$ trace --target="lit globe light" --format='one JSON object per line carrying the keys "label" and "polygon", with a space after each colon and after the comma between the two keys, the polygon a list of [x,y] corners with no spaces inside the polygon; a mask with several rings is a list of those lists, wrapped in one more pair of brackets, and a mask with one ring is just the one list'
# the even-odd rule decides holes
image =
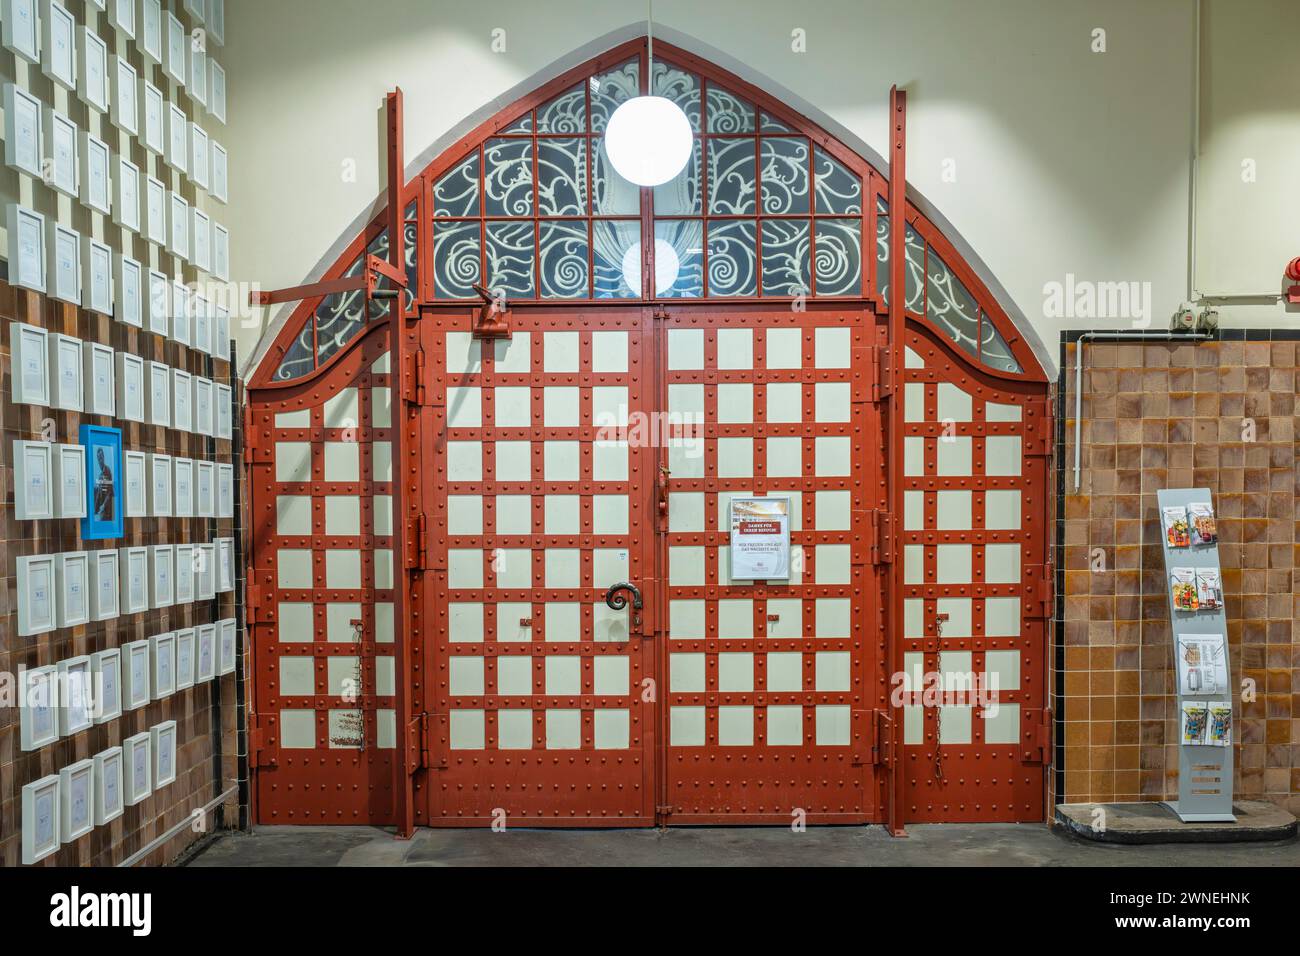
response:
{"label": "lit globe light", "polygon": [[[655,272],[655,294],[658,295],[673,287],[680,271],[680,260],[671,244],[662,239],[656,238],[654,246]],[[622,262],[622,275],[627,286],[638,296],[641,292],[641,244],[638,240],[625,252]]]}
{"label": "lit globe light", "polygon": [[690,157],[693,135],[689,121],[683,111],[672,100],[656,96],[639,96],[623,102],[610,117],[605,134],[605,148],[613,168],[625,179],[639,186],[657,186],[674,178],[684,168]]}

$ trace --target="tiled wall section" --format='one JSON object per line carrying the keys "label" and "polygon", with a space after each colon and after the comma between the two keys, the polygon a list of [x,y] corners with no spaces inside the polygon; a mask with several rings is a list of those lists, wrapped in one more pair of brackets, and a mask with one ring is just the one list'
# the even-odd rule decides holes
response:
{"label": "tiled wall section", "polygon": [[[17,636],[15,567],[18,556],[97,548],[209,540],[235,534],[232,519],[127,518],[123,539],[81,544],[79,520],[17,521],[13,518],[13,440],[40,440],[42,418],[54,419],[59,443],[76,443],[81,423],[121,428],[124,450],[140,449],[229,462],[232,442],[117,419],[11,403],[10,319],[94,341],[229,383],[229,364],[99,315],[0,283],[0,407],[3,411],[0,462],[4,499],[0,517],[4,587],[0,594],[0,672],[15,674],[19,668],[48,665],[73,656],[86,655],[182,627],[235,616],[235,592],[216,595],[219,600],[157,610],[30,637]],[[177,779],[163,790],[41,861],[38,865],[113,865],[135,852],[233,785],[237,776],[235,722],[236,679],[234,674],[195,686],[32,752],[20,748],[18,710],[0,708],[0,866],[18,866],[21,859],[21,790],[24,785],[114,745],[167,719],[178,723]],[[188,828],[141,861],[142,865],[167,863],[198,836]],[[233,799],[225,809],[229,821],[235,811]],[[219,775],[213,757],[221,753]]]}
{"label": "tiled wall section", "polygon": [[[1236,793],[1239,799],[1267,799],[1300,812],[1300,632],[1296,566],[1300,556],[1300,514],[1297,510],[1297,342],[1288,340],[1244,339],[1191,343],[1086,343],[1084,347],[1082,487],[1074,493],[1073,465],[1076,344],[1067,345],[1063,366],[1064,456],[1063,552],[1058,552],[1058,567],[1063,568],[1063,658],[1064,768],[1064,802],[1174,799],[1178,788],[1177,704],[1156,493],[1163,487],[1209,487],[1217,507],[1236,713]],[[1256,698],[1242,702],[1242,679],[1254,682]]]}

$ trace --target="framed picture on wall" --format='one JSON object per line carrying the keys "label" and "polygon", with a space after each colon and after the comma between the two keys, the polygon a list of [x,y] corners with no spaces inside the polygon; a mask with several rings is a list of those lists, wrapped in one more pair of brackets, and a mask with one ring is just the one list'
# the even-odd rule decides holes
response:
{"label": "framed picture on wall", "polygon": [[94,691],[94,717],[96,723],[104,723],[118,718],[122,712],[121,652],[118,647],[91,655],[91,667]]}
{"label": "framed picture on wall", "polygon": [[115,362],[115,353],[111,347],[95,342],[82,342],[83,368],[83,380],[85,392],[85,411],[92,414],[112,416],[116,413]]}
{"label": "framed picture on wall", "polygon": [[148,273],[149,285],[148,314],[148,331],[165,337],[169,334],[171,307],[171,279],[164,273],[150,268]]}
{"label": "framed picture on wall", "polygon": [[175,15],[169,11],[165,13],[166,26],[165,49],[165,73],[177,83],[184,86],[187,78],[186,49],[189,39],[188,35],[182,23]]}
{"label": "framed picture on wall", "polygon": [[161,247],[165,246],[168,240],[167,217],[167,190],[161,181],[152,177],[147,177],[145,190],[146,238],[151,242]]}
{"label": "framed picture on wall", "polygon": [[119,614],[119,584],[118,553],[116,549],[105,549],[90,553],[90,564],[91,578],[90,587],[92,620],[98,621],[116,618]]}
{"label": "framed picture on wall", "polygon": [[56,223],[51,226],[49,235],[50,245],[51,281],[48,293],[51,297],[77,305],[81,305],[81,272],[81,235],[74,230]]}
{"label": "framed picture on wall", "polygon": [[18,635],[30,636],[53,631],[56,626],[56,599],[55,560],[53,555],[22,556],[16,559],[16,591],[18,618]]}
{"label": "framed picture on wall", "polygon": [[81,339],[57,333],[48,333],[47,338],[51,376],[51,407],[71,411],[82,411],[84,402]]}
{"label": "framed picture on wall", "polygon": [[[213,357],[229,362],[231,356],[230,343],[230,318],[229,311],[219,306],[214,308]],[[222,248],[219,239],[226,233],[223,228],[214,224],[214,254]],[[228,275],[224,276],[220,273],[216,273],[218,278],[228,281]],[[219,258],[216,263],[220,265]]]}
{"label": "framed picture on wall", "polygon": [[145,368],[144,361],[140,356],[125,352],[116,352],[117,417],[131,421],[144,422],[144,413]]}
{"label": "framed picture on wall", "polygon": [[204,601],[214,599],[216,592],[216,549],[214,543],[197,545],[198,559],[196,563],[196,579],[195,588],[197,600]]}
{"label": "framed picture on wall", "polygon": [[150,606],[156,609],[171,606],[174,601],[174,545],[155,545],[150,548]]}
{"label": "framed picture on wall", "polygon": [[219,45],[224,45],[224,16],[225,0],[207,0],[208,6],[208,21],[209,38]]}
{"label": "framed picture on wall", "polygon": [[135,710],[147,704],[151,698],[151,655],[150,642],[146,639],[127,643],[122,646],[122,694],[124,710]]}
{"label": "framed picture on wall", "polygon": [[83,240],[82,259],[84,270],[84,308],[106,315],[113,315],[113,251],[110,246],[87,235]]}
{"label": "framed picture on wall", "polygon": [[214,463],[210,461],[195,461],[195,514],[199,517],[213,517],[215,512],[215,478]]}
{"label": "framed picture on wall", "polygon": [[41,164],[42,130],[42,105],[40,100],[14,83],[5,83],[4,90],[5,129],[5,164],[38,179],[44,175]]}
{"label": "framed picture on wall", "polygon": [[176,631],[176,654],[177,658],[176,675],[176,687],[178,691],[192,686],[194,682],[195,646],[195,630],[191,628],[185,628]]}
{"label": "framed picture on wall", "polygon": [[132,806],[138,804],[147,798],[152,792],[152,735],[149,730],[126,738],[123,742],[127,776],[125,796],[125,805]]}
{"label": "framed picture on wall", "polygon": [[209,91],[208,111],[222,123],[226,123],[226,74],[224,68],[214,60],[211,60],[211,87]]}
{"label": "framed picture on wall", "polygon": [[182,260],[191,259],[190,234],[191,227],[190,216],[190,206],[179,192],[171,191],[168,205],[170,217],[169,251]]}
{"label": "framed picture on wall", "polygon": [[20,440],[15,440],[12,447],[14,476],[14,516],[19,520],[40,520],[54,517],[54,505],[52,447],[49,443]]}
{"label": "framed picture on wall", "polygon": [[[123,510],[124,516],[134,518],[147,516],[147,468],[146,453],[138,451],[123,451],[124,473],[124,489]],[[135,602],[126,600],[124,591],[123,604],[128,613],[132,610],[132,606]]]}
{"label": "framed picture on wall", "polygon": [[177,431],[190,432],[192,424],[191,406],[192,396],[192,378],[189,373],[179,369],[172,369],[173,420],[173,426]]}
{"label": "framed picture on wall", "polygon": [[228,518],[233,517],[234,506],[233,499],[233,465],[228,463],[218,463],[217,468],[217,518]]}
{"label": "framed picture on wall", "polygon": [[80,197],[82,205],[106,215],[111,212],[111,178],[110,173],[111,155],[108,145],[102,140],[86,131],[81,131],[79,135],[80,143]]}
{"label": "framed picture on wall", "polygon": [[116,169],[117,174],[113,181],[113,197],[112,210],[114,222],[133,232],[140,232],[140,177],[139,168],[124,157],[118,157]]}
{"label": "framed picture on wall", "polygon": [[193,409],[194,421],[194,431],[198,434],[206,436],[213,436],[213,384],[211,380],[206,378],[195,376],[193,380],[194,384]]}
{"label": "framed picture on wall", "polygon": [[175,604],[179,605],[191,603],[194,598],[194,546],[190,544],[175,544]]}
{"label": "framed picture on wall", "polygon": [[123,772],[122,747],[114,746],[99,753],[93,758],[95,787],[94,820],[96,826],[110,822],[124,813],[123,794]]}
{"label": "framed picture on wall", "polygon": [[[207,298],[201,295],[195,294],[192,299],[193,305],[193,330],[192,339],[193,347],[204,353],[210,354],[211,348],[211,310]],[[195,238],[200,235],[196,220]],[[200,214],[195,210],[196,217]]]}
{"label": "framed picture on wall", "polygon": [[115,285],[117,294],[115,315],[118,320],[136,328],[143,328],[143,283],[144,269],[140,262],[120,254],[116,261]]}
{"label": "framed picture on wall", "polygon": [[[193,498],[193,461],[187,458],[175,457],[173,461],[174,478],[173,493],[173,514],[177,517],[194,517]],[[178,551],[178,566],[179,564],[179,549]]]}
{"label": "framed picture on wall", "polygon": [[85,488],[86,469],[85,464],[85,448],[76,444],[57,444],[53,452],[53,489],[55,516],[62,518],[86,518],[87,498]]}
{"label": "framed picture on wall", "polygon": [[51,665],[19,671],[19,683],[22,691],[19,702],[20,714],[20,747],[24,752],[38,749],[58,739],[58,687],[57,668]]}
{"label": "framed picture on wall", "polygon": [[217,629],[215,624],[200,625],[196,630],[196,657],[194,681],[196,684],[212,680],[215,675],[217,661],[216,634]]}
{"label": "framed picture on wall", "polygon": [[[192,224],[190,242],[191,260],[198,269],[206,272],[211,271],[212,263],[211,255],[212,249],[212,237],[211,222],[207,214],[194,207],[191,212],[191,220]],[[205,336],[200,336],[196,330],[195,345],[207,353],[210,348],[210,332]],[[204,316],[206,333],[206,300],[203,300],[205,312]]]}
{"label": "framed picture on wall", "polygon": [[4,46],[32,64],[39,64],[37,0],[1,0],[0,5],[0,29]]}
{"label": "framed picture on wall", "polygon": [[150,579],[149,550],[148,546],[139,546],[119,549],[119,563],[121,570],[121,593],[122,613],[127,614],[139,613],[149,609],[149,583]]}
{"label": "framed picture on wall", "polygon": [[45,107],[43,130],[45,138],[44,149],[45,169],[44,182],[52,188],[74,199],[78,198],[78,128],[72,120],[50,107]]}
{"label": "framed picture on wall", "polygon": [[[9,282],[13,285],[44,292],[46,287],[46,248],[44,216],[32,210],[11,202],[7,207],[6,212]],[[15,381],[15,396],[20,392]]]}
{"label": "framed picture on wall", "polygon": [[41,70],[58,84],[75,93],[76,89],[76,22],[74,16],[56,0],[46,0],[41,9],[42,43]]}
{"label": "framed picture on wall", "polygon": [[133,137],[137,137],[139,133],[139,109],[138,105],[139,75],[135,69],[125,58],[115,55],[110,59],[110,71],[112,98],[111,120],[115,126]]}
{"label": "framed picture on wall", "polygon": [[188,122],[184,109],[174,103],[169,103],[167,112],[168,120],[167,148],[165,158],[167,165],[180,172],[187,174],[189,145]]}
{"label": "framed picture on wall", "polygon": [[214,140],[211,147],[211,196],[225,204],[228,200],[227,188],[228,184],[228,155],[226,149],[219,143]]}
{"label": "framed picture on wall", "polygon": [[108,47],[90,27],[79,27],[80,41],[79,46],[80,56],[79,61],[78,94],[83,101],[99,112],[106,113],[109,109],[109,66]]}
{"label": "framed picture on wall", "polygon": [[216,573],[217,577],[216,590],[220,593],[226,593],[234,590],[235,582],[234,541],[231,537],[216,538]]}
{"label": "framed picture on wall", "polygon": [[226,618],[218,623],[219,637],[219,661],[218,672],[222,675],[233,673],[236,668],[237,649],[236,636],[236,622],[234,618]]}
{"label": "framed picture on wall", "polygon": [[27,866],[33,864],[57,851],[60,846],[60,777],[54,773],[22,787],[21,799],[22,841],[22,863]]}
{"label": "framed picture on wall", "polygon": [[[10,321],[10,348],[12,360],[12,400],[18,404],[50,405],[50,390],[48,356],[48,339],[45,330],[25,323]],[[10,238],[14,234],[11,227]],[[11,268],[14,261],[11,257]]]}
{"label": "framed picture on wall", "polygon": [[158,788],[171,784],[176,778],[177,722],[169,719],[151,728],[154,763],[154,786]]}
{"label": "framed picture on wall", "polygon": [[91,661],[87,655],[63,660],[58,665],[59,683],[59,706],[60,736],[64,737],[73,735],[93,726],[92,679]]}
{"label": "framed picture on wall", "polygon": [[195,184],[206,190],[210,184],[209,176],[211,151],[208,134],[196,123],[192,123],[190,127],[191,152],[190,159],[190,177]]}
{"label": "framed picture on wall", "polygon": [[84,759],[65,767],[59,771],[61,804],[60,811],[60,833],[62,843],[69,843],[90,832],[94,827],[94,772],[95,764],[92,759]]}
{"label": "framed picture on wall", "polygon": [[166,146],[165,124],[166,120],[166,102],[160,89],[149,83],[147,79],[141,78],[138,97],[142,116],[142,142],[149,151],[160,156],[164,154]]}
{"label": "framed picture on wall", "polygon": [[168,454],[149,454],[150,481],[148,501],[150,517],[169,517],[172,513],[172,459]]}
{"label": "framed picture on wall", "polygon": [[171,423],[170,367],[162,362],[149,361],[148,366],[148,375],[149,387],[146,392],[146,420],[153,425],[168,427]]}
{"label": "framed picture on wall", "polygon": [[190,290],[183,281],[173,280],[171,284],[171,309],[172,337],[174,341],[187,346],[191,343],[191,326],[193,310],[192,305],[192,295]]}
{"label": "framed picture on wall", "polygon": [[158,700],[171,695],[175,690],[175,633],[168,632],[150,638],[152,669],[152,699]]}
{"label": "framed picture on wall", "polygon": [[208,105],[208,62],[205,50],[200,44],[191,43],[189,54],[189,77],[188,91],[193,101],[205,107]]}
{"label": "framed picture on wall", "polygon": [[160,0],[141,0],[141,4],[137,42],[146,64],[162,64],[164,55],[163,18]]}
{"label": "framed picture on wall", "polygon": [[81,535],[84,540],[101,540],[122,537],[124,504],[122,440],[120,429],[82,424],[79,431],[80,444],[85,448],[86,464],[87,516],[82,522]]}
{"label": "framed picture on wall", "polygon": [[215,437],[219,439],[230,440],[232,436],[232,391],[230,386],[219,384],[214,384],[214,427]]}
{"label": "framed picture on wall", "polygon": [[196,24],[203,24],[205,20],[205,4],[204,0],[184,0],[184,7]]}
{"label": "framed picture on wall", "polygon": [[[229,281],[230,273],[230,258],[229,233],[225,226],[213,222],[213,229],[212,274],[222,281]],[[228,345],[226,358],[228,358]]]}
{"label": "framed picture on wall", "polygon": [[76,626],[87,623],[90,618],[89,595],[89,571],[88,556],[85,551],[59,553],[55,556],[56,626],[63,628]]}

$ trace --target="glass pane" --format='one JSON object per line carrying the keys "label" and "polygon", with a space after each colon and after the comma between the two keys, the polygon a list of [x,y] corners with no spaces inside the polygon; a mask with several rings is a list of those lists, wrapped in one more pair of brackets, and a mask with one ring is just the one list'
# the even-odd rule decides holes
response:
{"label": "glass pane", "polygon": [[708,88],[707,102],[708,106],[708,133],[753,133],[755,126],[755,110],[753,105],[735,94],[711,84]]}
{"label": "glass pane", "polygon": [[712,214],[733,215],[752,215],[755,211],[755,139],[710,139],[708,146],[708,179],[710,192],[709,209]]}
{"label": "glass pane", "polygon": [[907,259],[905,272],[906,282],[905,290],[906,294],[905,309],[920,314],[923,310],[923,298],[925,267],[924,262],[925,246],[923,240],[909,223],[906,227],[906,243]]}
{"label": "glass pane", "polygon": [[816,290],[817,296],[831,296],[862,295],[862,278],[861,219],[818,219],[815,224],[816,245],[815,250]]}
{"label": "glass pane", "polygon": [[[367,248],[367,253],[386,261],[389,255],[388,231],[384,229],[372,239]],[[372,300],[369,304],[369,317],[370,321],[388,316],[391,304],[390,300]],[[392,289],[392,282],[382,275],[376,283],[376,289]],[[359,264],[348,274],[358,274],[361,268]]]}
{"label": "glass pane", "polygon": [[622,102],[639,94],[639,65],[637,60],[631,60],[605,73],[592,78],[590,82],[591,92],[591,131],[600,133],[605,129],[609,117]]}
{"label": "glass pane", "polygon": [[692,130],[698,132],[700,128],[700,86],[698,78],[670,64],[657,61],[653,65],[653,94],[672,100],[682,109],[691,125]]}
{"label": "glass pane", "polygon": [[439,217],[477,216],[480,212],[479,197],[479,155],[476,149],[469,157],[443,175],[434,185],[434,216]]}
{"label": "glass pane", "polygon": [[537,109],[537,133],[542,134],[569,134],[586,132],[586,107],[584,85],[579,84]]}
{"label": "glass pane", "polygon": [[710,222],[708,233],[708,291],[711,296],[751,296],[757,293],[756,268],[756,227],[753,221]]}
{"label": "glass pane", "polygon": [[657,216],[700,214],[700,165],[702,150],[701,140],[696,139],[693,144],[692,157],[680,174],[668,182],[654,188],[654,210]]}
{"label": "glass pane", "polygon": [[784,296],[808,295],[809,290],[810,225],[808,220],[776,219],[761,222],[763,295]]}
{"label": "glass pane", "polygon": [[818,147],[814,151],[814,162],[816,198],[816,213],[821,214],[860,214],[862,210],[862,186],[860,178],[841,163],[828,155],[825,151]]}
{"label": "glass pane", "polygon": [[538,211],[543,215],[570,216],[585,215],[587,211],[587,140],[583,138],[538,139]]}
{"label": "glass pane", "polygon": [[533,116],[531,111],[529,111],[501,131],[504,134],[528,134],[532,132],[533,126]]}
{"label": "glass pane", "polygon": [[986,313],[981,312],[981,338],[980,357],[982,362],[992,368],[1017,373],[1021,372],[1022,368],[1012,355],[1009,347]]}
{"label": "glass pane", "polygon": [[809,145],[807,140],[800,138],[773,138],[761,139],[761,179],[763,191],[763,214],[807,214],[809,210]]}
{"label": "glass pane", "polygon": [[594,194],[593,215],[638,215],[640,208],[640,195],[638,187],[626,180],[615,171],[607,156],[604,138],[600,137],[596,142],[596,159],[593,174],[593,190]]}
{"label": "glass pane", "polygon": [[628,269],[630,277],[636,285],[629,285],[624,274],[624,262],[629,256],[633,262],[639,262],[639,252],[640,222],[598,221],[593,223],[594,298],[640,298],[639,280],[640,272],[639,265]]}
{"label": "glass pane", "polygon": [[[890,279],[889,260],[889,215],[885,212],[879,212],[877,216],[876,237],[876,279],[880,297],[882,302],[887,305],[889,300],[889,283]],[[884,204],[878,202],[878,209]]]}
{"label": "glass pane", "polygon": [[586,222],[563,221],[559,222],[542,222],[540,226],[541,298],[586,298],[588,294],[588,247]]}
{"label": "glass pane", "polygon": [[[317,365],[322,364],[363,329],[367,321],[364,312],[364,294],[360,289],[326,296],[316,310],[316,333]],[[343,275],[350,277],[360,274],[363,268],[363,261],[359,258]],[[382,247],[386,253],[386,237],[382,234],[368,247],[373,252],[380,238],[384,239]]]}
{"label": "glass pane", "polygon": [[694,220],[667,221],[655,222],[655,249],[656,295],[663,297],[684,297],[697,298],[703,296],[703,227],[701,222]]}
{"label": "glass pane", "polygon": [[414,308],[415,295],[418,290],[418,223],[408,220],[404,225],[404,261],[407,286],[404,292],[404,303],[407,310]]}
{"label": "glass pane", "polygon": [[783,122],[765,112],[761,112],[759,128],[760,132],[765,133],[791,133],[795,132]]}
{"label": "glass pane", "polygon": [[312,349],[312,324],[309,316],[300,334],[294,339],[276,371],[274,380],[281,381],[293,379],[310,373],[314,368]]}
{"label": "glass pane", "polygon": [[491,139],[484,147],[485,165],[484,185],[487,216],[530,216],[533,208],[532,157],[532,141],[527,139]]}
{"label": "glass pane", "polygon": [[486,224],[487,246],[487,288],[494,294],[501,294],[509,298],[534,296],[535,241],[533,223],[529,221],[519,222],[490,222]]}
{"label": "glass pane", "polygon": [[927,316],[934,323],[965,351],[972,355],[978,355],[979,321],[979,311],[975,300],[932,248],[929,248]]}
{"label": "glass pane", "polygon": [[475,222],[435,223],[434,236],[434,274],[435,298],[472,298],[477,296],[472,286],[480,281],[480,224]]}

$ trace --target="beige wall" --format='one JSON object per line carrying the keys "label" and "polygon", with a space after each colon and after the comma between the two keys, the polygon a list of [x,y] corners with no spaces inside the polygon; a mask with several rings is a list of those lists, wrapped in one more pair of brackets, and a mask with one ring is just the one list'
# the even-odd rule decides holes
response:
{"label": "beige wall", "polygon": [[[881,154],[886,147],[885,108],[891,82],[910,90],[908,181],[945,217],[1006,291],[1005,303],[1028,318],[1053,354],[1063,325],[1131,327],[1131,321],[1061,320],[1044,315],[1044,284],[1068,280],[1151,283],[1153,327],[1161,327],[1187,294],[1189,161],[1192,137],[1194,4],[1188,0],[1093,0],[1087,4],[1018,0],[926,0],[826,0],[798,6],[782,0],[658,0],[654,15],[664,34],[798,104],[812,104],[826,122]],[[406,93],[406,154],[412,160],[463,130],[466,117],[487,115],[507,92],[558,73],[557,61],[615,31],[632,28],[645,9],[637,3],[387,0],[363,4],[318,0],[231,0],[226,57],[230,78],[231,219],[234,279],[278,288],[318,274],[382,190],[378,116],[384,92],[399,83]],[[1300,25],[1285,0],[1207,0],[1199,286],[1214,293],[1277,291],[1284,262],[1300,252],[1294,240],[1300,102],[1294,59]],[[1274,304],[1224,309],[1225,322],[1250,325],[1297,321]],[[239,332],[241,354],[247,356],[270,316],[254,314]],[[1231,181],[1241,156],[1258,157],[1259,180],[1248,188]],[[791,31],[807,33],[807,53],[791,52]],[[1092,53],[1093,30],[1105,29],[1106,53]],[[505,29],[506,52],[492,52],[493,29]]]}

